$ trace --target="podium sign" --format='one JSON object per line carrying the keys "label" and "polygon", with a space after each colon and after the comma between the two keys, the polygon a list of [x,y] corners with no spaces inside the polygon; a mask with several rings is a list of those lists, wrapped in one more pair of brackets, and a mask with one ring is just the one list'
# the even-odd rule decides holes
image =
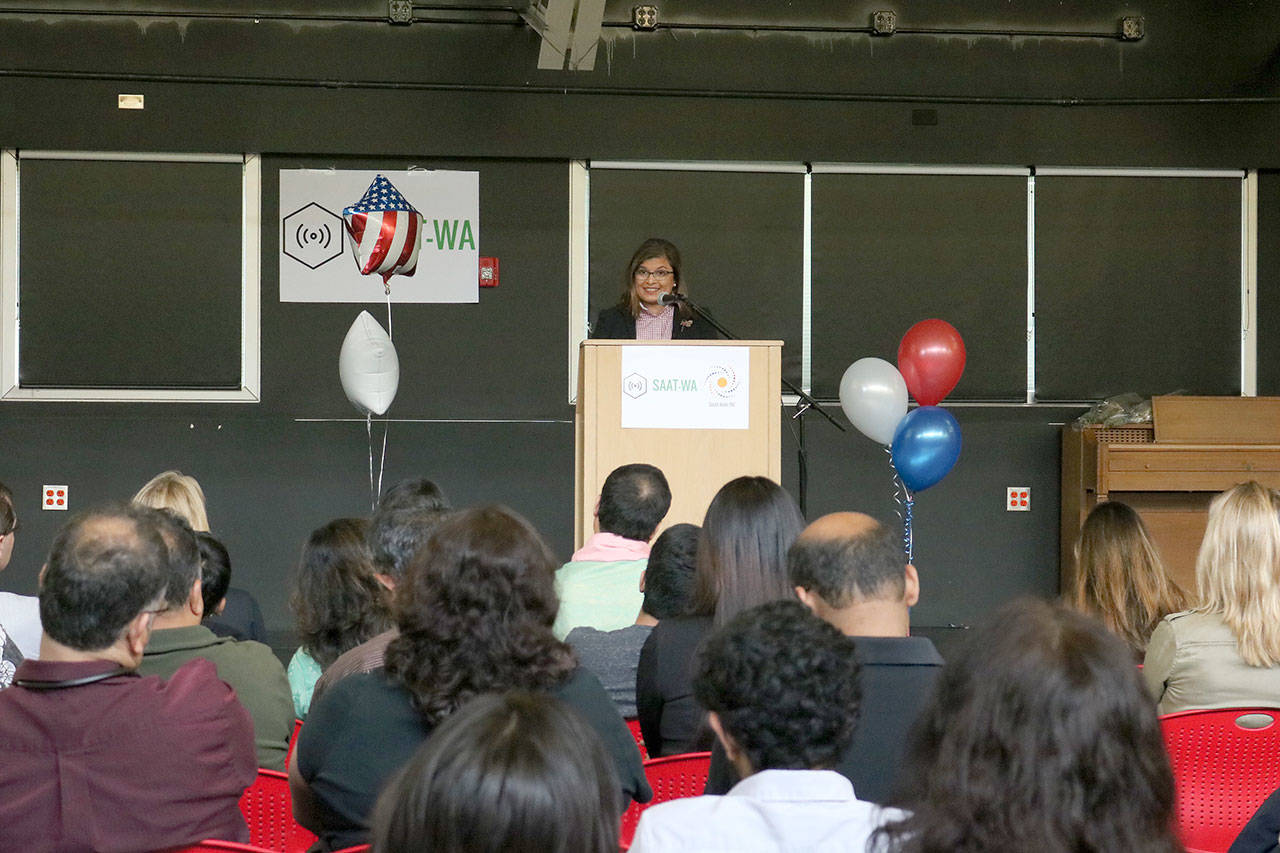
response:
{"label": "podium sign", "polygon": [[629,429],[749,429],[750,350],[741,346],[706,347],[702,346],[626,346],[622,349],[621,372],[621,428]]}

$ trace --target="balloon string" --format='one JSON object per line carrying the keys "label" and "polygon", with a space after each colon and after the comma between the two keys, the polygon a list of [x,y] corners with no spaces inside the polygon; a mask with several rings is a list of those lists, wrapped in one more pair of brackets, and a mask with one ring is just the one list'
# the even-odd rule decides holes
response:
{"label": "balloon string", "polygon": [[369,476],[371,496],[371,512],[376,511],[377,505],[377,493],[374,488],[372,431],[371,430],[371,412],[366,412],[366,426],[368,442],[369,472]]}
{"label": "balloon string", "polygon": [[[379,464],[377,490],[375,495],[380,496],[382,487],[383,477],[385,466],[387,442],[387,438],[389,430],[389,421],[384,421],[384,433],[383,437],[381,458]],[[375,501],[375,512],[376,510],[376,499]]]}
{"label": "balloon string", "polygon": [[388,338],[392,339],[392,321],[391,292],[389,283],[384,283],[387,306],[387,315],[388,319],[387,324],[387,330]]}
{"label": "balloon string", "polygon": [[903,482],[893,462],[891,449],[887,446],[883,448],[889,457],[888,461],[893,475],[895,501],[902,509],[896,510],[896,514],[903,522],[903,548],[909,563],[913,558],[913,514],[914,500],[910,491]]}

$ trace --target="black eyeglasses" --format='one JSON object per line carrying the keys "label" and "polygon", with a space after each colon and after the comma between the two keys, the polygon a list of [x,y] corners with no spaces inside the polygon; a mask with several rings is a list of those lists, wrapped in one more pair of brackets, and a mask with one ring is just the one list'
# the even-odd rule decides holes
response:
{"label": "black eyeglasses", "polygon": [[673,270],[667,269],[651,270],[637,269],[635,273],[636,280],[641,281],[651,278],[661,281],[665,280],[673,275]]}

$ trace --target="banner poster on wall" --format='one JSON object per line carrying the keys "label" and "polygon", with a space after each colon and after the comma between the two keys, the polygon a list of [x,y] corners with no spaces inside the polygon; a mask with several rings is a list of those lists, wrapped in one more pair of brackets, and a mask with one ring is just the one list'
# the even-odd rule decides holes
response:
{"label": "banner poster on wall", "polygon": [[378,274],[362,275],[354,254],[351,235],[344,228],[343,209],[359,204],[379,174],[385,177],[407,204],[422,214],[416,269],[413,275],[393,275],[388,279],[393,303],[478,303],[479,172],[436,170],[343,170],[295,169],[280,171],[280,302],[385,302],[384,279]]}
{"label": "banner poster on wall", "polygon": [[621,428],[629,429],[749,429],[749,382],[750,350],[746,347],[623,346],[621,363]]}

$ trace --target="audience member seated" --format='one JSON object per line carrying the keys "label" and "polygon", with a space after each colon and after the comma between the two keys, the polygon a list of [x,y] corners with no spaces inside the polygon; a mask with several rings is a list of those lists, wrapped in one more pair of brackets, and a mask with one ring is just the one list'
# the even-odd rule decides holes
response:
{"label": "audience member seated", "polygon": [[140,673],[168,678],[189,661],[200,658],[214,663],[219,677],[231,686],[253,720],[258,762],[264,769],[283,770],[294,721],[292,700],[283,666],[268,646],[252,641],[242,641],[216,636],[202,624],[203,601],[198,548],[194,534],[183,518],[163,510],[152,510],[168,551],[169,575],[164,608],[155,614],[153,629],[138,669]]}
{"label": "audience member seated", "polygon": [[[11,684],[18,666],[28,657],[37,658],[40,628],[38,598],[7,593],[0,593],[0,690]],[[8,566],[12,553],[18,522],[11,492],[4,484],[0,482],[0,572]]]}
{"label": "audience member seated", "polygon": [[593,535],[556,574],[556,586],[561,605],[554,628],[557,637],[563,639],[576,627],[585,626],[608,632],[631,626],[642,604],[639,586],[650,552],[649,542],[671,506],[671,494],[665,475],[653,465],[637,463],[622,466],[611,472],[604,483],[596,505]]}
{"label": "audience member seated", "polygon": [[224,610],[231,577],[231,564],[229,554],[224,545],[216,538],[206,531],[195,531],[200,563],[201,590],[204,610],[203,619],[207,626],[209,620]]}
{"label": "audience member seated", "polygon": [[873,850],[897,853],[952,853],[956,851],[1123,851],[1135,853],[1172,853],[1183,849],[1174,835],[1174,786],[1157,718],[1126,643],[1095,619],[1062,606],[1025,598],[997,610],[987,622],[974,630],[941,673],[933,702],[918,722],[899,781],[900,801],[909,816],[887,825],[873,837]]}
{"label": "audience member seated", "polygon": [[164,680],[136,675],[156,610],[163,607],[168,573],[166,549],[151,513],[134,507],[99,509],[73,519],[56,537],[42,576],[40,603],[44,629],[40,660],[27,660],[19,668],[14,686],[0,694],[0,848],[7,850],[128,852],[174,848],[212,837],[247,842],[249,834],[238,807],[239,797],[256,775],[251,719],[208,661],[192,661]]}
{"label": "audience member seated", "polygon": [[300,643],[287,668],[297,718],[305,720],[311,700],[313,688],[321,673],[343,653],[391,627],[388,590],[376,579],[366,539],[369,522],[363,519],[341,517],[313,531],[303,548],[291,598]]}
{"label": "audience member seated", "polygon": [[[878,803],[887,802],[905,750],[911,725],[930,700],[943,660],[927,637],[910,637],[910,609],[920,599],[917,570],[906,561],[900,536],[867,515],[844,511],[825,516],[806,527],[788,552],[789,577],[798,596],[815,614],[855,640],[855,655],[860,665],[861,711],[853,739],[833,768],[851,780],[860,799]],[[738,780],[719,743],[715,744],[705,793],[725,794]]]}
{"label": "audience member seated", "polygon": [[[401,481],[383,496],[373,517],[367,533],[367,544],[372,555],[375,578],[393,594],[404,573],[409,561],[427,540],[437,524],[451,512],[448,501],[435,483],[425,478]],[[315,683],[311,701],[315,702],[331,685],[352,674],[367,672],[382,668],[387,645],[399,634],[394,625],[338,656]]]}
{"label": "audience member seated", "polygon": [[[157,474],[137,492],[131,501],[137,505],[168,510],[183,518],[197,533],[210,531],[205,495],[199,481],[174,469]],[[224,591],[221,608],[217,614],[206,613],[203,624],[216,635],[266,643],[267,639],[264,620],[258,603],[248,591],[230,586]]]}
{"label": "audience member seated", "polygon": [[526,521],[505,508],[489,506],[462,511],[442,521],[409,565],[397,591],[394,611],[400,634],[387,646],[384,669],[347,676],[313,701],[306,725],[302,727],[289,771],[295,817],[332,849],[368,842],[370,817],[378,793],[442,721],[474,696],[518,688],[551,693],[573,708],[600,735],[615,767],[623,796],[643,801],[652,798],[635,741],[596,677],[577,665],[571,649],[551,633],[557,605],[554,588],[555,560],[539,533]]}
{"label": "audience member seated", "polygon": [[644,643],[637,669],[637,712],[648,755],[655,757],[710,749],[714,738],[692,693],[693,656],[700,642],[713,626],[721,626],[742,610],[769,601],[796,597],[787,579],[786,553],[805,523],[793,498],[779,485],[764,477],[739,477],[720,488],[707,509],[699,540],[693,602],[689,616],[661,620]]}
{"label": "audience member seated", "polygon": [[636,717],[636,672],[640,651],[652,628],[662,619],[685,615],[690,607],[699,527],[691,524],[676,524],[664,531],[654,543],[645,569],[640,577],[639,587],[643,595],[643,603],[633,625],[611,631],[603,631],[587,626],[575,627],[565,640],[574,649],[580,664],[598,677],[625,719]]}
{"label": "audience member seated", "polygon": [[741,779],[726,795],[685,798],[655,805],[642,813],[631,850],[640,853],[651,851],[749,850],[753,851],[862,850],[870,834],[884,819],[901,817],[860,799],[848,778],[832,770],[852,741],[860,705],[855,643],[795,601],[775,601],[743,612],[709,637],[698,661],[694,687],[697,698],[709,712],[709,723]]}
{"label": "audience member seated", "polygon": [[1146,651],[1143,675],[1162,715],[1182,710],[1280,705],[1280,520],[1276,495],[1254,481],[1238,485],[1212,499],[1206,530],[1196,561],[1197,608],[1164,617],[1153,632]]}
{"label": "audience member seated", "polygon": [[1154,542],[1140,516],[1126,504],[1112,501],[1096,506],[1085,520],[1075,547],[1076,572],[1074,587],[1069,593],[1070,604],[1079,610],[1098,617],[1112,630],[1128,642],[1137,660],[1142,660],[1149,639],[1158,624],[1166,615],[1187,609],[1187,596],[1167,575]]}
{"label": "audience member seated", "polygon": [[373,848],[381,853],[420,853],[424,851],[475,853],[617,853],[619,829],[618,787],[611,761],[594,730],[564,704],[546,694],[514,691],[476,697],[445,720],[383,793],[374,812]]}

